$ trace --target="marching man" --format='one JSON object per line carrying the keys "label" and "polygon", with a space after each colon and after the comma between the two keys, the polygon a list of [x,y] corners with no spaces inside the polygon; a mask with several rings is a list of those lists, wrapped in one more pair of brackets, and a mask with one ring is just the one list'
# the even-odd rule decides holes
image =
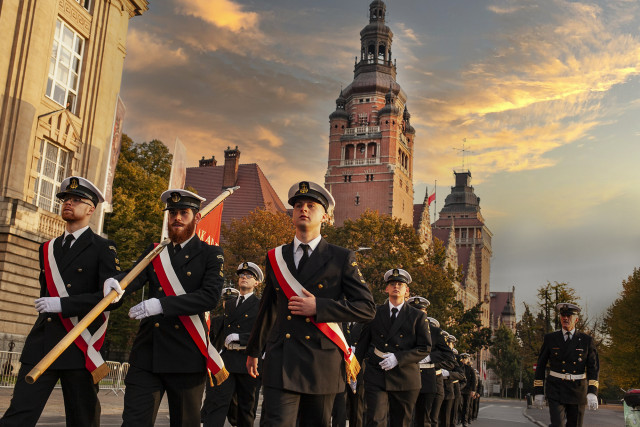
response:
{"label": "marching man", "polygon": [[[204,313],[213,309],[220,297],[223,281],[223,256],[221,247],[208,245],[200,240],[196,233],[196,226],[202,217],[199,212],[203,198],[191,192],[180,189],[170,189],[160,196],[168,211],[168,232],[171,243],[130,284],[124,292],[127,296],[149,282],[149,298],[132,307],[129,312],[130,317],[141,321],[130,354],[130,366],[125,381],[126,388],[124,400],[123,425],[132,427],[153,426],[162,397],[167,392],[170,415],[171,426],[200,426],[200,408],[208,369],[217,376],[218,384],[226,378],[219,355],[212,346],[208,347],[207,330]],[[124,273],[104,282],[104,295],[114,289],[122,296],[123,292],[118,281],[125,277]],[[152,245],[147,248],[143,257],[153,249]]]}
{"label": "marching man", "polygon": [[371,293],[359,270],[352,251],[327,243],[320,234],[322,224],[329,220],[335,201],[326,189],[313,182],[303,181],[293,185],[289,191],[289,204],[293,206],[292,217],[296,232],[292,242],[269,251],[266,263],[265,287],[261,300],[259,313],[248,343],[246,364],[249,372],[254,377],[258,375],[258,358],[266,351],[262,372],[264,426],[294,426],[299,413],[299,426],[329,426],[335,394],[344,391],[347,376],[354,379],[360,369],[337,322],[366,322],[374,317],[375,307]]}
{"label": "marching man", "polygon": [[597,410],[598,406],[597,398],[599,367],[599,361],[597,351],[592,337],[575,329],[579,317],[580,309],[577,305],[570,303],[559,303],[556,308],[560,316],[562,329],[545,335],[538,359],[534,382],[535,398],[535,404],[539,407],[544,406],[544,385],[546,368],[548,363],[550,368],[549,374],[546,379],[546,393],[549,406],[552,427],[578,427],[582,425],[585,408],[588,404],[589,410]]}
{"label": "marching man", "polygon": [[[107,317],[104,313],[90,325],[88,332],[82,335],[58,357],[34,384],[26,384],[25,377],[31,370],[75,325],[84,316],[103,298],[100,283],[119,272],[115,243],[96,235],[89,227],[89,222],[98,204],[104,201],[103,195],[88,179],[72,176],[63,180],[57,197],[61,204],[61,216],[65,223],[65,234],[41,245],[39,250],[40,268],[40,297],[34,303],[39,315],[27,338],[20,359],[21,365],[10,406],[0,421],[0,426],[35,426],[58,379],[63,391],[67,426],[99,426],[101,409],[97,395],[98,387],[96,383],[109,371],[99,352],[107,325]],[[79,339],[84,343],[78,346]]]}

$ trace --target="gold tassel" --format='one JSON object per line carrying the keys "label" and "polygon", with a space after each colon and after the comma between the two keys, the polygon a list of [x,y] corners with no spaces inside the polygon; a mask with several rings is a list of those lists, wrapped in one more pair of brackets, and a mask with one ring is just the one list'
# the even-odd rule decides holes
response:
{"label": "gold tassel", "polygon": [[223,367],[220,371],[215,374],[214,376],[216,380],[216,384],[219,385],[226,380],[229,376],[229,372]]}
{"label": "gold tassel", "polygon": [[93,380],[94,384],[98,384],[103,378],[109,374],[110,370],[110,369],[106,363],[103,363],[102,365],[98,367],[93,371],[91,373]]}
{"label": "gold tassel", "polygon": [[360,371],[361,368],[356,358],[352,356],[351,361],[347,360],[345,366],[346,367],[347,379],[348,382],[355,381],[357,376]]}

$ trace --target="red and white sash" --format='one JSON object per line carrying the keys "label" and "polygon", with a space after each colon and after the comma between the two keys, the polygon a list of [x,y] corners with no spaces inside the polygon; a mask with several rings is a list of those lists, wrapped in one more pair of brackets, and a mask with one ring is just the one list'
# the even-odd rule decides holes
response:
{"label": "red and white sash", "polygon": [[[95,383],[99,382],[109,371],[108,367],[105,363],[99,351],[103,343],[108,322],[109,312],[105,311],[99,317],[102,321],[101,325],[93,335],[86,329],[75,339],[74,343],[85,354],[85,366],[92,374]],[[54,239],[44,243],[43,249],[45,269],[45,279],[49,295],[55,297],[68,297],[69,295],[66,289],[54,256]],[[69,332],[77,324],[79,320],[77,316],[68,318],[64,318],[61,313],[57,313],[65,329]]]}
{"label": "red and white sash", "polygon": [[[355,380],[360,368],[359,364],[345,338],[340,326],[334,322],[324,323],[316,322],[313,318],[309,318],[312,323],[326,336],[333,342],[334,342],[343,353],[346,365],[347,379],[350,382]],[[283,245],[279,247],[272,249],[268,252],[268,257],[277,280],[289,300],[294,296],[304,297],[302,290],[305,289],[297,280],[289,270],[282,254]]]}
{"label": "red and white sash", "polygon": [[[210,375],[216,378],[217,384],[221,384],[229,375],[228,371],[224,368],[224,363],[219,353],[209,341],[208,336],[200,319],[197,315],[181,315],[178,316],[191,337],[207,361],[206,365]],[[165,294],[169,296],[182,295],[186,293],[179,280],[172,265],[168,251],[164,250],[152,260],[152,264]]]}

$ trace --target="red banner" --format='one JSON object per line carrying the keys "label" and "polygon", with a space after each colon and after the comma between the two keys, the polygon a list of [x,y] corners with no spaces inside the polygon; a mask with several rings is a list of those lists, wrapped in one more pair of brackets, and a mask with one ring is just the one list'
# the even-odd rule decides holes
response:
{"label": "red banner", "polygon": [[435,192],[429,196],[428,199],[428,206],[430,206],[430,204],[434,201],[436,197],[436,193]]}
{"label": "red banner", "polygon": [[202,241],[210,245],[219,245],[220,238],[221,222],[223,207],[223,203],[221,203],[203,218],[199,221],[197,228],[197,235]]}

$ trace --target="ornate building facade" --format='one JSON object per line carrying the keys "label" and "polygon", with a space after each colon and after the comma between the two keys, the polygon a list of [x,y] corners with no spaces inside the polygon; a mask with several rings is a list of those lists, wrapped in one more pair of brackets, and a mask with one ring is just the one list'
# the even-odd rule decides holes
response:
{"label": "ornate building facade", "polygon": [[393,33],[385,23],[386,7],[382,0],[374,0],[369,6],[369,23],[360,31],[361,47],[360,56],[356,57],[353,82],[341,91],[336,101],[336,109],[330,116],[328,168],[325,177],[325,186],[336,199],[335,224],[339,226],[348,218],[357,218],[368,208],[399,218],[404,224],[413,225],[413,164],[415,131],[410,124],[410,115],[406,107],[407,95],[396,81],[396,65],[392,55],[392,43]]}
{"label": "ornate building facade", "polygon": [[[61,181],[67,176],[74,174],[86,177],[103,190],[107,182],[116,107],[121,80],[129,20],[147,10],[148,0],[60,0],[54,1],[10,0],[0,2],[0,28],[4,41],[0,46],[0,84],[2,88],[0,112],[0,260],[0,350],[7,350],[10,342],[16,343],[15,350],[19,352],[36,316],[32,301],[39,296],[38,246],[44,241],[60,235],[65,225],[58,215],[59,204],[55,197]],[[97,211],[90,224],[94,231],[101,230],[101,216]]]}

